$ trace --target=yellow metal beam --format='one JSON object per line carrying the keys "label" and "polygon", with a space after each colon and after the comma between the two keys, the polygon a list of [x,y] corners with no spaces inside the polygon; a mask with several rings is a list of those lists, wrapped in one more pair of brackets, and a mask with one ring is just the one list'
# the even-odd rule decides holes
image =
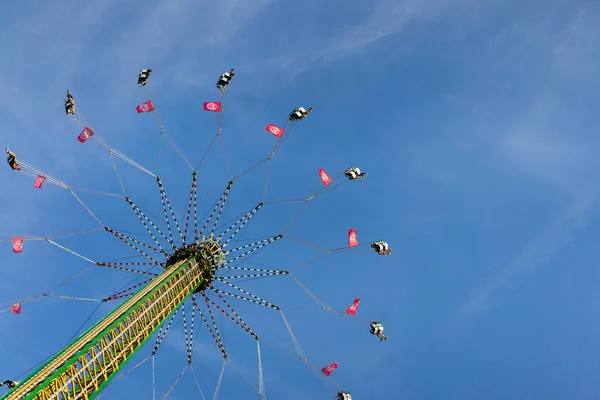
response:
{"label": "yellow metal beam", "polygon": [[[207,266],[204,262],[198,263],[195,258],[177,262],[151,281],[142,289],[64,350],[55,358],[21,383],[2,399],[10,400],[93,399],[106,384],[144,343],[160,325],[202,282]],[[209,249],[210,253],[219,253],[220,247]]]}

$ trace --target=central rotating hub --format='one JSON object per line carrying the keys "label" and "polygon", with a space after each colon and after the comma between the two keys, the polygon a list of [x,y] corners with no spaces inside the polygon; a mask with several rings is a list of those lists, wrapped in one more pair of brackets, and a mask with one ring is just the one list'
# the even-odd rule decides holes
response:
{"label": "central rotating hub", "polygon": [[169,256],[165,265],[165,269],[175,264],[180,261],[192,259],[201,267],[203,281],[194,293],[204,290],[211,285],[218,267],[226,261],[225,256],[222,249],[217,240],[215,240],[213,234],[209,237],[205,237],[200,241],[182,247]]}

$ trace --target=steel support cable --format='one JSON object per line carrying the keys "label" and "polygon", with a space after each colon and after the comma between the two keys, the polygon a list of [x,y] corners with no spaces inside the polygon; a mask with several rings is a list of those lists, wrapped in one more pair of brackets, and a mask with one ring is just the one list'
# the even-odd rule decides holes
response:
{"label": "steel support cable", "polygon": [[185,303],[181,305],[183,320],[183,325],[184,333],[185,345],[187,356],[188,365],[190,362],[191,364],[191,355],[189,351],[188,337],[187,330],[187,320],[185,310]]}
{"label": "steel support cable", "polygon": [[237,320],[233,317],[225,310],[216,303],[211,299],[205,296],[205,300],[211,302],[217,309],[219,311],[227,317],[233,322],[237,325],[243,330],[248,333],[254,338],[256,339],[257,335],[247,326],[243,320],[241,322]]}
{"label": "steel support cable", "polygon": [[151,246],[137,239],[131,237],[125,234],[108,227],[105,227],[105,230],[110,233],[111,233],[120,239],[125,242],[131,242],[137,245],[139,245],[156,253],[159,253],[165,256],[169,255],[163,250],[152,246]]}
{"label": "steel support cable", "polygon": [[87,127],[94,132],[93,138],[97,140],[111,155],[113,154],[129,164],[142,171],[156,178],[156,175],[151,172],[146,168],[129,157],[117,149],[113,147],[105,140],[99,135],[95,129],[92,129],[91,125],[89,122],[78,109],[80,109],[76,106],[76,111],[79,116],[84,120],[85,124],[83,124],[74,116],[70,117],[76,124],[82,128]]}
{"label": "steel support cable", "polygon": [[263,248],[268,245],[283,237],[283,235],[279,235],[274,237],[262,240],[245,245],[233,249],[224,253],[226,255],[228,255],[241,250],[249,248],[251,249],[225,262],[224,265],[227,265],[245,256]]}
{"label": "steel support cable", "polygon": [[169,237],[167,240],[170,245],[171,245],[174,251],[177,247],[174,242],[170,223],[169,215],[168,215],[166,206],[164,198],[164,192],[162,188],[162,185],[159,178],[157,178],[157,181],[159,185],[160,191],[161,203],[163,208],[164,216],[167,228],[167,230]]}
{"label": "steel support cable", "polygon": [[238,233],[254,216],[263,205],[264,204],[260,203],[258,205],[248,212],[241,218],[235,223],[226,229],[217,239],[218,240],[224,236],[232,229],[236,226],[239,225],[236,229],[231,235],[225,242],[222,246],[224,249],[229,243]]}
{"label": "steel support cable", "polygon": [[225,350],[223,341],[220,334],[212,311],[207,299],[203,294],[204,299],[205,297],[206,310],[208,311],[212,324],[213,328],[214,326],[214,331],[217,337],[220,344],[221,349],[225,357],[227,354]]}
{"label": "steel support cable", "polygon": [[[70,186],[65,183],[60,181],[46,173],[38,169],[19,159],[20,164],[27,169],[33,171],[32,174],[33,174],[45,177],[47,181],[56,185],[68,191],[93,218],[102,226],[104,225],[99,219],[74,191]],[[120,197],[118,194],[114,196]]]}
{"label": "steel support cable", "polygon": [[183,376],[187,370],[190,364],[186,364],[186,365],[183,370],[172,385],[165,395],[162,399],[162,400],[166,400],[172,392],[176,386],[180,381]]}
{"label": "steel support cable", "polygon": [[[134,285],[130,287],[120,291],[110,296],[103,299],[103,301],[107,301],[128,297],[136,293],[130,292],[133,290],[149,282],[155,278],[153,277],[148,279]],[[131,293],[126,293],[129,292]]]}
{"label": "steel support cable", "polygon": [[215,334],[213,330],[207,320],[197,303],[195,299],[192,299],[192,301],[195,305],[197,310],[201,317],[204,323],[208,329],[215,342],[219,348],[219,349],[223,355],[224,359],[228,357],[223,345],[222,344]]}
{"label": "steel support cable", "polygon": [[203,227],[196,238],[197,240],[200,235],[202,235],[212,219],[220,205],[222,210],[221,202],[222,203],[226,202],[227,199],[230,192],[233,181],[230,181],[211,212],[209,216],[205,221],[205,223]]}
{"label": "steel support cable", "polygon": [[[189,197],[186,216],[185,217],[184,237],[183,239],[184,243],[187,241],[187,237],[189,225],[190,216],[192,212],[192,208],[193,206],[194,220],[194,229],[197,224],[196,207],[195,200],[197,181],[197,172],[194,170],[193,175],[192,182]],[[195,229],[194,236],[195,237],[196,229]]]}
{"label": "steel support cable", "polygon": [[[128,272],[145,275],[155,276],[159,275],[157,274],[152,272],[139,270],[130,268],[122,267],[113,263],[109,263],[99,262],[95,264],[100,267],[104,267],[112,269],[120,270],[121,271]],[[141,263],[139,264],[146,265],[150,265],[154,266],[157,264],[153,263]]]}
{"label": "steel support cable", "polygon": [[[196,171],[197,171],[207,156],[209,152],[212,148],[214,144],[222,132],[222,111],[221,111],[217,117],[217,132],[216,134],[207,148],[204,154],[200,160],[195,170]],[[223,100],[221,103],[222,109],[225,103]],[[225,98],[222,99],[225,100]]]}
{"label": "steel support cable", "polygon": [[198,379],[193,368],[194,367],[190,365],[190,371],[191,371],[197,387],[199,391],[202,400],[206,400],[206,398],[203,392]]}
{"label": "steel support cable", "polygon": [[[175,150],[184,161],[188,165],[191,170],[195,170],[184,153],[174,140],[168,133],[164,127],[164,125],[161,120],[154,104],[153,100],[148,95],[148,100],[152,102],[154,107],[152,111],[153,116],[158,127],[160,132],[160,138],[163,134],[167,138]],[[144,88],[141,86],[142,92],[144,92]],[[148,92],[150,92],[149,87],[148,88]],[[160,141],[159,144],[160,147]],[[160,152],[159,155],[160,158]]]}
{"label": "steel support cable", "polygon": [[140,221],[144,226],[146,230],[150,235],[153,240],[162,251],[164,253],[166,253],[162,247],[158,240],[148,226],[147,223],[151,225],[168,243],[168,239],[164,233],[156,226],[152,220],[148,218],[138,206],[132,202],[132,201],[129,197],[125,197],[126,201],[132,208],[134,212]]}
{"label": "steel support cable", "polygon": [[279,310],[280,308],[279,306],[271,303],[233,284],[221,278],[217,278],[218,280],[235,289],[251,297],[249,298],[245,297],[237,294],[228,292],[220,289],[214,288],[212,290],[218,293],[222,293],[240,300],[242,300],[263,306]]}
{"label": "steel support cable", "polygon": [[135,246],[128,241],[123,239],[118,232],[114,231],[107,227],[107,231],[111,233],[120,240],[139,253],[151,261],[152,261],[157,265],[162,265],[157,260],[139,248]]}
{"label": "steel support cable", "polygon": [[225,368],[228,360],[226,357],[223,362],[223,364],[221,370],[215,390],[213,398],[213,400],[217,400],[217,399],[219,392],[223,379]]}
{"label": "steel support cable", "polygon": [[172,315],[167,324],[163,324],[159,329],[157,333],[155,345],[152,351],[152,356],[154,356],[157,352],[165,337],[169,331],[173,322],[176,317],[178,313],[179,309],[177,309]]}

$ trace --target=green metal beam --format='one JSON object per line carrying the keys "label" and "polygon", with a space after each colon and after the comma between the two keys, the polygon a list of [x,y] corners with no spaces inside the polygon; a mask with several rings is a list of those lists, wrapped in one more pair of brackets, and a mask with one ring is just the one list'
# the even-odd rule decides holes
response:
{"label": "green metal beam", "polygon": [[[122,369],[156,331],[204,281],[212,278],[208,259],[195,257],[182,260],[171,266],[147,284],[134,295],[60,351],[6,394],[0,400],[94,399]],[[217,244],[213,249],[216,254],[220,249]]]}

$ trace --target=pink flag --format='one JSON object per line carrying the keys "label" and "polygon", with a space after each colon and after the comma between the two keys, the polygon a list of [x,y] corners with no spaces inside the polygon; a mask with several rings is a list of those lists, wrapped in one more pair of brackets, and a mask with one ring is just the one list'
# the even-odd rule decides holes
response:
{"label": "pink flag", "polygon": [[272,124],[267,124],[266,128],[265,130],[270,133],[274,135],[279,138],[281,138],[284,132],[285,131],[281,128]]}
{"label": "pink flag", "polygon": [[322,168],[319,170],[319,174],[320,178],[325,186],[329,185],[329,184],[334,181],[329,177],[324,168]]}
{"label": "pink flag", "polygon": [[24,238],[14,238],[12,239],[13,247],[13,252],[18,253],[22,253],[22,249],[24,241]]}
{"label": "pink flag", "polygon": [[148,112],[156,110],[155,109],[152,103],[152,101],[147,101],[136,107],[137,114],[138,113],[143,113]]}
{"label": "pink flag", "polygon": [[38,174],[34,183],[34,187],[39,189],[41,188],[43,184],[46,179],[46,177],[39,175]]}
{"label": "pink flag", "polygon": [[84,143],[90,138],[94,135],[94,133],[90,128],[86,126],[83,130],[78,136],[77,139],[82,143]]}
{"label": "pink flag", "polygon": [[355,298],[354,301],[354,302],[346,311],[346,313],[353,315],[356,315],[360,300],[359,298]]}
{"label": "pink flag", "polygon": [[221,112],[221,103],[219,102],[204,102],[204,110],[207,111],[217,112]]}
{"label": "pink flag", "polygon": [[334,370],[335,368],[336,370],[339,366],[338,363],[334,362],[334,363],[328,365],[321,369],[321,372],[327,376],[330,376]]}
{"label": "pink flag", "polygon": [[356,229],[350,229],[348,232],[348,247],[358,246],[357,233]]}

